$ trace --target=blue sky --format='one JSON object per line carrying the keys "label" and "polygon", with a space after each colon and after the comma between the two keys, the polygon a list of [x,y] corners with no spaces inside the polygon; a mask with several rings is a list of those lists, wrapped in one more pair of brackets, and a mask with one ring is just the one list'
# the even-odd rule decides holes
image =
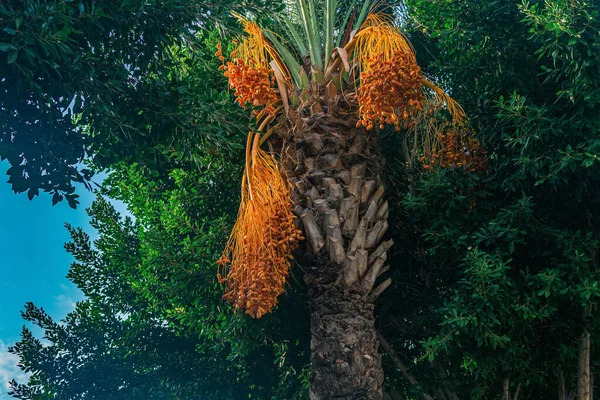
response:
{"label": "blue sky", "polygon": [[89,218],[84,210],[91,205],[95,195],[82,187],[78,188],[81,203],[76,210],[71,209],[64,201],[52,207],[50,195],[42,194],[30,201],[25,194],[15,194],[7,182],[6,170],[10,167],[7,162],[0,162],[0,400],[13,399],[6,395],[6,381],[13,378],[25,382],[26,377],[15,366],[16,358],[7,352],[7,347],[18,340],[23,322],[20,316],[24,303],[30,301],[44,308],[54,319],[63,319],[74,307],[75,302],[83,298],[83,294],[66,277],[72,258],[63,248],[64,243],[69,241],[69,236],[64,226],[65,222],[84,228],[93,238],[95,234],[89,224]]}

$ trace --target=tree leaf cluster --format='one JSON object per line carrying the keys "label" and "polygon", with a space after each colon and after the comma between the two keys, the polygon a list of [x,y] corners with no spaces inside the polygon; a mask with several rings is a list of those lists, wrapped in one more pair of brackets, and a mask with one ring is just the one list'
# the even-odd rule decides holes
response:
{"label": "tree leaf cluster", "polygon": [[[453,2],[437,1],[408,1],[410,34],[425,68],[463,104],[488,155],[489,163],[486,173],[476,174],[454,169],[423,173],[403,165],[397,154],[389,153],[390,179],[398,197],[394,234],[405,247],[398,251],[393,287],[380,307],[381,333],[390,339],[399,338],[394,348],[402,356],[419,385],[411,385],[393,364],[388,367],[389,384],[419,397],[425,393],[440,398],[500,399],[504,379],[509,379],[512,394],[518,386],[522,397],[545,399],[557,396],[558,374],[564,374],[568,391],[576,386],[578,341],[585,327],[597,333],[598,273],[599,176],[597,161],[600,129],[598,49],[600,45],[600,21],[597,4],[589,1],[472,1]],[[586,307],[592,307],[592,318],[581,318]],[[399,148],[400,142],[384,148]]]}
{"label": "tree leaf cluster", "polygon": [[91,170],[82,164],[90,163],[102,169],[125,159],[163,163],[180,154],[197,154],[199,142],[205,141],[217,147],[227,142],[220,140],[232,134],[238,119],[231,117],[238,112],[219,88],[224,87],[217,73],[201,73],[208,68],[216,70],[217,66],[206,62],[213,50],[199,44],[207,37],[206,29],[216,25],[226,27],[232,24],[231,10],[254,12],[277,9],[282,7],[268,0],[230,2],[183,0],[130,0],[101,2],[89,0],[9,0],[0,5],[0,160],[7,159],[11,166],[8,173],[14,192],[27,192],[30,200],[42,191],[53,195],[53,203],[66,199],[73,208],[78,204],[74,185],[78,183],[90,188]]}

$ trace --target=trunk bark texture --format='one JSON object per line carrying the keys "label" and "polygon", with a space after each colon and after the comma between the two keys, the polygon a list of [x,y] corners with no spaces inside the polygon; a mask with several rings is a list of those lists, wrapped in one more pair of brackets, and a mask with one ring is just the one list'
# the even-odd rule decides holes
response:
{"label": "trunk bark texture", "polygon": [[591,307],[587,306],[583,312],[584,328],[580,341],[578,359],[579,360],[578,371],[577,400],[591,400],[590,359],[590,354],[591,350],[590,343],[590,333],[587,320],[588,320],[591,314]]}
{"label": "trunk bark texture", "polygon": [[557,372],[558,384],[558,400],[567,400],[567,395],[565,382],[564,375],[561,368],[558,368]]}
{"label": "trunk bark texture", "polygon": [[513,396],[512,400],[518,400],[521,387],[521,384],[519,384]]}
{"label": "trunk bark texture", "polygon": [[378,295],[391,284],[389,279],[376,286],[377,277],[389,269],[385,264],[387,253],[393,242],[382,240],[388,227],[388,204],[383,197],[384,189],[380,179],[381,159],[375,135],[355,128],[356,121],[355,112],[349,112],[347,117],[323,113],[321,107],[313,107],[312,116],[296,116],[296,121],[287,133],[284,163],[294,189],[292,195],[295,205],[295,212],[302,222],[309,250],[310,265],[305,269],[305,280],[308,286],[311,312],[311,379],[310,400],[338,399],[342,400],[383,399],[382,385],[384,377],[378,352],[379,342],[375,328],[374,303]]}

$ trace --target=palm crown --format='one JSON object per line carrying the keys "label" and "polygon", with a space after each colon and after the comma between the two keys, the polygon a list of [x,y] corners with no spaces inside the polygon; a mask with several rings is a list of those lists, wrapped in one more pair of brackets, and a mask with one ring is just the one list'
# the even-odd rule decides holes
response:
{"label": "palm crown", "polygon": [[[276,17],[282,32],[270,31],[239,15],[245,34],[235,45],[227,63],[220,45],[216,55],[224,62],[222,67],[239,105],[252,107],[258,130],[249,135],[241,205],[237,222],[225,252],[219,263],[227,269],[227,278],[219,276],[220,282],[228,284],[225,297],[254,317],[259,317],[273,308],[283,290],[290,266],[291,253],[303,238],[301,233],[294,225],[290,192],[279,162],[260,148],[276,129],[286,129],[304,115],[320,114],[342,115],[357,127],[369,130],[391,126],[410,137],[410,158],[418,157],[425,169],[431,169],[437,165],[444,167],[464,167],[473,170],[482,168],[485,159],[477,140],[471,137],[468,121],[461,106],[423,75],[410,42],[397,27],[391,15],[369,1],[354,0],[342,6],[338,0],[297,0],[287,3],[286,14]],[[281,117],[286,123],[276,123]]]}

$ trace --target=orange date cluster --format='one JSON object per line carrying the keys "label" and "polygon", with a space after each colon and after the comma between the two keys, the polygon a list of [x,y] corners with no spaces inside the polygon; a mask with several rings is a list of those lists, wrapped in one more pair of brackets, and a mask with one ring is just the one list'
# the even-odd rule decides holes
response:
{"label": "orange date cluster", "polygon": [[[255,107],[263,106],[267,108],[267,112],[273,112],[274,110],[272,105],[278,98],[276,91],[274,89],[275,82],[273,72],[265,67],[257,67],[245,62],[242,58],[236,58],[234,52],[230,55],[233,61],[223,65],[218,69],[226,71],[223,73],[229,79],[229,87],[234,90],[236,101],[239,105],[245,108],[249,104]],[[215,55],[224,63],[225,59],[222,53],[221,44],[217,44],[217,51]]]}
{"label": "orange date cluster", "polygon": [[439,138],[440,142],[438,150],[432,152],[429,162],[422,156],[423,166],[426,170],[430,170],[437,166],[444,168],[464,168],[468,171],[473,172],[477,172],[485,170],[487,165],[487,157],[486,153],[482,148],[480,141],[467,132],[462,132],[451,130],[441,134]]}
{"label": "orange date cluster", "polygon": [[371,65],[366,72],[361,73],[361,85],[358,90],[358,99],[360,111],[360,118],[356,127],[364,127],[368,130],[373,129],[377,124],[382,130],[386,124],[395,126],[397,131],[402,127],[407,128],[410,122],[409,118],[424,108],[425,97],[422,91],[422,77],[421,70],[412,54],[398,50],[389,61],[383,61],[380,57],[373,59]]}
{"label": "orange date cluster", "polygon": [[254,318],[259,318],[266,313],[271,312],[278,302],[278,296],[283,293],[291,265],[292,253],[303,239],[301,231],[295,226],[288,184],[281,172],[281,168],[275,159],[260,148],[256,139],[245,175],[247,180],[242,189],[242,200],[237,221],[225,251],[218,262],[223,272],[227,271],[226,277],[218,274],[219,283],[226,285],[224,298],[233,304],[234,309],[244,311]]}
{"label": "orange date cluster", "polygon": [[[271,312],[278,302],[278,298],[284,291],[286,280],[289,274],[291,253],[298,245],[299,241],[303,239],[300,232],[295,228],[292,217],[281,211],[276,215],[270,217],[265,228],[265,237],[268,241],[258,248],[252,246],[250,238],[244,238],[241,246],[245,249],[236,262],[236,266],[231,265],[230,271],[226,278],[219,276],[219,282],[228,286],[223,298],[233,304],[234,309],[243,310],[253,318],[260,318],[266,313]],[[221,258],[218,263],[223,264],[229,262],[228,258]]]}

